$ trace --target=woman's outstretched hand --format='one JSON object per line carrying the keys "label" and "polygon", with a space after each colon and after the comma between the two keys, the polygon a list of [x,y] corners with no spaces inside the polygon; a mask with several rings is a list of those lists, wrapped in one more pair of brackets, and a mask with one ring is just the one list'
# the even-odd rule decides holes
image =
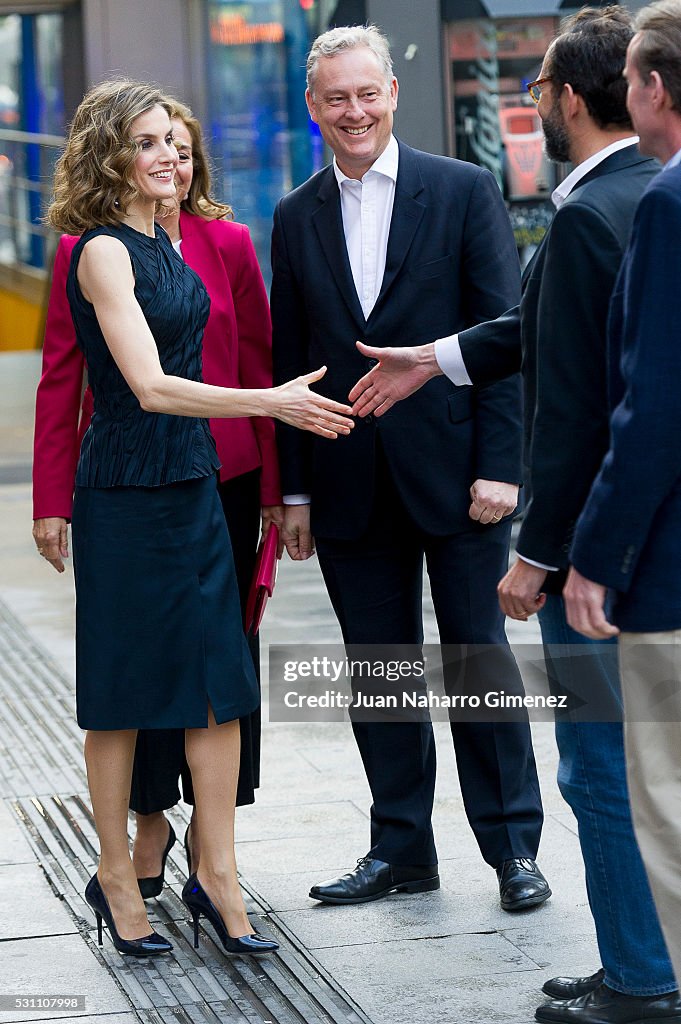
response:
{"label": "woman's outstretched hand", "polygon": [[318,381],[325,375],[327,368],[324,366],[314,372],[298,377],[272,390],[274,408],[271,415],[284,422],[297,428],[307,430],[327,438],[336,438],[339,434],[348,435],[355,424],[349,417],[352,408],[310,391],[309,385]]}

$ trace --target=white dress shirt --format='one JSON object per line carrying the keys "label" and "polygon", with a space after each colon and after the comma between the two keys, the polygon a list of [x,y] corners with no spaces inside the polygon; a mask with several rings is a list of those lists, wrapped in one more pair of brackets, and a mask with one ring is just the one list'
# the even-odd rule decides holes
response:
{"label": "white dress shirt", "polygon": [[[580,163],[554,190],[551,197],[554,206],[558,209],[581,180],[594,168],[611,155],[638,142],[638,136],[632,136],[617,141],[607,146]],[[437,363],[444,374],[457,385],[472,385],[461,352],[457,334],[435,341],[434,352]],[[557,567],[544,565],[518,553],[518,557],[529,564],[548,571],[557,571]],[[671,159],[681,161],[681,152]]]}
{"label": "white dress shirt", "polygon": [[555,207],[559,208],[571,192],[586,175],[608,157],[618,151],[638,143],[639,137],[635,135],[614,142],[585,160],[576,167],[554,190],[551,197]]}
{"label": "white dress shirt", "polygon": [[391,136],[389,143],[361,180],[347,177],[339,167],[334,156],[333,168],[340,192],[343,227],[347,251],[356,290],[365,318],[369,317],[381,289],[385,268],[388,238],[392,214],[399,159],[399,149],[395,137]]}
{"label": "white dress shirt", "polygon": [[663,170],[667,170],[681,163],[681,149],[675,155],[671,157],[669,161],[665,164]]}
{"label": "white dress shirt", "polygon": [[[369,317],[380,292],[385,269],[388,239],[392,215],[399,159],[399,148],[395,137],[391,135],[388,145],[361,179],[353,179],[346,176],[333,158],[333,170],[339,186],[344,237],[355,287],[365,319]],[[308,504],[310,495],[297,494],[283,496],[284,504]]]}

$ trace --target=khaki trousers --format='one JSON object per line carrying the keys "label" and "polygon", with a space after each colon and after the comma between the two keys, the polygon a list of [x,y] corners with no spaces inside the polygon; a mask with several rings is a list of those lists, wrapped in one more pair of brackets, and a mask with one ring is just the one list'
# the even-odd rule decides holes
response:
{"label": "khaki trousers", "polygon": [[649,879],[663,932],[677,979],[681,978],[681,630],[647,633],[622,633],[619,639],[619,656],[625,719],[625,746],[628,783],[634,829]]}

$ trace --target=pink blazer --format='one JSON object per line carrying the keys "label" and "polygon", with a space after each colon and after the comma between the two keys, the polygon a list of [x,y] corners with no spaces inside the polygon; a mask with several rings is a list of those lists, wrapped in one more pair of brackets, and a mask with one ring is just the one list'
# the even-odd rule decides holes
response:
{"label": "pink blazer", "polygon": [[[244,225],[224,220],[207,221],[181,211],[182,254],[187,264],[202,278],[211,299],[210,315],[203,338],[203,369],[205,382],[226,387],[264,388],[272,385],[271,352],[271,325],[266,292],[248,230]],[[46,322],[42,374],[37,393],[33,473],[33,518],[60,517],[70,519],[76,466],[82,438],[92,414],[92,395],[89,387],[83,395],[84,359],[78,347],[65,288],[71,253],[77,239],[67,235],[61,237],[56,254]],[[281,498],[273,421],[265,418],[211,419],[210,424],[222,466],[219,477],[224,481],[261,467],[261,505],[280,504]]]}

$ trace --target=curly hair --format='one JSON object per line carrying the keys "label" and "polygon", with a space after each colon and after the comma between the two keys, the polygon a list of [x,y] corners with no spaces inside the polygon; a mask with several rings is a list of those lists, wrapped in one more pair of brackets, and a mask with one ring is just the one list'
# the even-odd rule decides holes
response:
{"label": "curly hair", "polygon": [[549,71],[553,81],[555,94],[559,95],[564,85],[569,82],[575,92],[583,98],[589,114],[599,128],[614,126],[624,129],[631,129],[631,121],[626,106],[627,84],[622,74],[628,45],[634,34],[631,14],[620,5],[610,5],[602,8],[585,7],[561,24],[561,32],[551,45],[548,56]]}
{"label": "curly hair", "polygon": [[206,220],[223,219],[233,219],[234,215],[231,207],[219,201],[211,195],[211,169],[209,156],[207,152],[200,123],[188,105],[169,97],[171,119],[182,120],[191,137],[192,147],[193,179],[188,193],[181,205],[187,212],[201,217]]}
{"label": "curly hair", "polygon": [[171,116],[172,104],[157,86],[124,79],[101,82],[87,93],[75,113],[64,151],[55,165],[54,198],[48,210],[46,219],[51,226],[64,233],[79,235],[90,228],[100,225],[116,225],[122,221],[130,204],[136,200],[139,193],[132,176],[133,166],[140,150],[131,136],[131,125],[139,116],[159,105]]}

